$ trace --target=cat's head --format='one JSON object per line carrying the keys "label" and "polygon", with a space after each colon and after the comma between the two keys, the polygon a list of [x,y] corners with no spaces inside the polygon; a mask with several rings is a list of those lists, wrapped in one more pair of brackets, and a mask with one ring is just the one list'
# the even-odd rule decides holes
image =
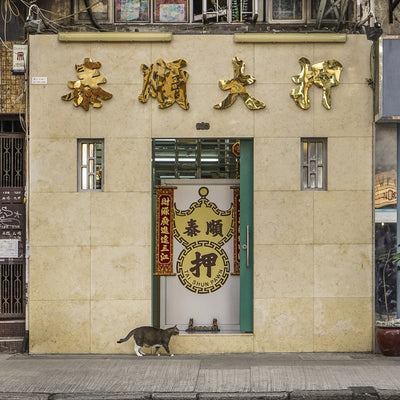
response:
{"label": "cat's head", "polygon": [[177,325],[175,325],[175,326],[171,328],[172,332],[172,335],[179,335],[179,328],[178,330]]}

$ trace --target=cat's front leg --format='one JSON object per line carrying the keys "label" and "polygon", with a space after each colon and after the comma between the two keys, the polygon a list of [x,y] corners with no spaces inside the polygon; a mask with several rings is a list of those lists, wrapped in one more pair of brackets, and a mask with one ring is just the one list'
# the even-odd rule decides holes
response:
{"label": "cat's front leg", "polygon": [[169,349],[169,345],[167,343],[163,343],[162,345],[168,354],[168,355],[172,357],[173,356],[175,355],[173,354],[171,354]]}

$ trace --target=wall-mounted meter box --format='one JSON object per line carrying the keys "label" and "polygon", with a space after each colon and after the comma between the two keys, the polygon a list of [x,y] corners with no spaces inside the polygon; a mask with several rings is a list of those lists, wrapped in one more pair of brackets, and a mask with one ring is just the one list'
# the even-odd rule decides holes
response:
{"label": "wall-mounted meter box", "polygon": [[13,74],[24,74],[26,70],[28,53],[28,45],[14,44],[13,47],[13,69],[12,67]]}

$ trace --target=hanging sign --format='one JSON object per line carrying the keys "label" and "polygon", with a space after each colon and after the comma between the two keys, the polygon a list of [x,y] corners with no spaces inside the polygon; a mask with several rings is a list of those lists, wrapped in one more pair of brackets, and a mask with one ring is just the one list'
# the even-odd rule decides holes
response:
{"label": "hanging sign", "polygon": [[173,275],[173,221],[174,211],[173,207],[174,199],[174,187],[157,187],[156,212],[156,252],[155,275]]}
{"label": "hanging sign", "polygon": [[178,210],[175,206],[174,236],[184,247],[177,260],[177,274],[180,281],[188,290],[198,294],[211,293],[221,288],[229,277],[230,269],[229,259],[223,247],[232,237],[234,229],[233,216],[233,205],[226,211],[219,209],[217,205],[206,198],[210,190],[206,187],[201,187],[199,191],[200,199],[190,205],[188,210]]}

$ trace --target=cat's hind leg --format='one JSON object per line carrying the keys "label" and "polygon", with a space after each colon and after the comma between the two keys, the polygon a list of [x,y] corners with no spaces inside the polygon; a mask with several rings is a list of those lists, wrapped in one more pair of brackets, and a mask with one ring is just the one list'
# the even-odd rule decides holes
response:
{"label": "cat's hind leg", "polygon": [[161,345],[156,345],[154,346],[155,348],[155,354],[157,354],[157,356],[160,356],[160,353],[158,353],[159,349],[160,349]]}
{"label": "cat's hind leg", "polygon": [[138,346],[135,342],[135,352],[139,357],[144,356],[144,353],[141,352],[141,346]]}

